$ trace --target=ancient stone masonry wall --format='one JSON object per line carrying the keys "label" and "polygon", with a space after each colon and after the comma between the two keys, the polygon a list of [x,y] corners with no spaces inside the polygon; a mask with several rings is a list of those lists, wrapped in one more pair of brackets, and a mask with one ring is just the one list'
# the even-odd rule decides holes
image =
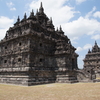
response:
{"label": "ancient stone masonry wall", "polygon": [[[13,41],[4,42],[4,43],[0,45],[1,49],[1,50],[0,54],[3,59],[2,58],[1,64],[4,63],[8,63],[6,62],[10,63],[8,62],[14,62],[12,63],[18,62],[18,58],[22,58],[21,55],[22,57],[23,53],[25,53],[29,51],[29,49],[28,40],[24,38],[25,39],[22,38],[18,38],[20,39],[16,39]],[[5,58],[5,62],[4,60]],[[10,61],[7,61],[8,60]]]}

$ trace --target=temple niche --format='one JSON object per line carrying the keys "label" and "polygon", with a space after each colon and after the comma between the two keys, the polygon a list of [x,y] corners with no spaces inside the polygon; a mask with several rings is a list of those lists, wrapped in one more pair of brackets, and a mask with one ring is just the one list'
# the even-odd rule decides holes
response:
{"label": "temple niche", "polygon": [[50,83],[58,82],[65,83],[69,83],[78,82],[77,77],[77,72],[78,68],[77,61],[78,54],[75,53],[76,48],[73,47],[70,40],[67,36],[65,36],[61,26],[60,27],[59,29],[55,30],[55,28],[51,17],[50,20],[44,12],[44,9],[41,2],[41,4],[39,10],[38,9],[35,15],[32,9],[32,12],[31,12],[29,17],[27,17],[26,12],[22,20],[21,21],[19,15],[17,21],[14,25],[14,26],[9,28],[6,33],[5,37],[0,42],[0,82],[3,83],[7,83],[24,85],[28,85],[28,86],[32,85]]}

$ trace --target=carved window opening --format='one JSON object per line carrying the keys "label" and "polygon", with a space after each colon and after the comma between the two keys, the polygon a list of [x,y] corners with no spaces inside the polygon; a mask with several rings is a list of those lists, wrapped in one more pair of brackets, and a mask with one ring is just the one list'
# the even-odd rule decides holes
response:
{"label": "carved window opening", "polygon": [[44,44],[40,43],[40,47],[44,46],[42,45]]}
{"label": "carved window opening", "polygon": [[97,66],[97,70],[99,67],[100,66]]}
{"label": "carved window opening", "polygon": [[21,58],[18,58],[18,62],[21,62]]}
{"label": "carved window opening", "polygon": [[38,73],[36,73],[36,77],[38,77]]}
{"label": "carved window opening", "polygon": [[41,57],[39,61],[42,62],[43,62],[43,59]]}
{"label": "carved window opening", "polygon": [[90,73],[90,71],[86,71],[89,73]]}
{"label": "carved window opening", "polygon": [[22,45],[20,41],[19,46],[21,46]]}
{"label": "carved window opening", "polygon": [[7,49],[7,46],[4,48]]}
{"label": "carved window opening", "polygon": [[4,60],[4,63],[7,63],[7,60]]}

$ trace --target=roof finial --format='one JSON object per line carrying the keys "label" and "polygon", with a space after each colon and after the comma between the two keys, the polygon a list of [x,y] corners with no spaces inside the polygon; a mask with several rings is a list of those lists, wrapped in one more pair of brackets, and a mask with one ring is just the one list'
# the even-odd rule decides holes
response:
{"label": "roof finial", "polygon": [[25,12],[24,19],[27,19],[26,13]]}
{"label": "roof finial", "polygon": [[37,8],[37,12],[38,14],[38,10]]}
{"label": "roof finial", "polygon": [[34,15],[34,13],[32,8],[32,11],[30,15],[32,18]]}
{"label": "roof finial", "polygon": [[38,8],[36,14],[37,16],[38,14]]}
{"label": "roof finial", "polygon": [[40,14],[41,13],[45,12],[44,11],[42,3],[42,1],[39,9]]}
{"label": "roof finial", "polygon": [[17,22],[20,22],[20,19],[18,15]]}
{"label": "roof finial", "polygon": [[97,45],[97,42],[95,40],[95,45]]}
{"label": "roof finial", "polygon": [[62,31],[62,28],[60,24],[60,31]]}
{"label": "roof finial", "polygon": [[52,17],[50,17],[50,21],[52,25]]}
{"label": "roof finial", "polygon": [[88,53],[91,53],[90,49],[89,48]]}
{"label": "roof finial", "polygon": [[62,29],[61,24],[58,32],[61,34],[65,34],[64,33]]}
{"label": "roof finial", "polygon": [[56,31],[58,32],[58,26]]}
{"label": "roof finial", "polygon": [[42,9],[43,5],[42,7],[42,3],[41,1],[41,6],[40,6]]}
{"label": "roof finial", "polygon": [[34,14],[33,8],[32,10],[32,14]]}

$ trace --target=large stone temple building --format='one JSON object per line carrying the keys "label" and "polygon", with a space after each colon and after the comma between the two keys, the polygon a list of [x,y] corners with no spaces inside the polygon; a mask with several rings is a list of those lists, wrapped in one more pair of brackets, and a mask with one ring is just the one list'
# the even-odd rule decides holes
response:
{"label": "large stone temple building", "polygon": [[0,83],[7,83],[23,85],[29,85],[27,86],[33,85],[58,82],[64,83],[85,82],[93,81],[94,78],[95,80],[95,76],[100,76],[100,46],[99,48],[96,42],[95,44],[91,51],[89,49],[89,51],[84,60],[84,67],[82,70],[78,69],[77,60],[78,54],[75,53],[76,48],[73,47],[70,40],[64,33],[61,26],[56,31],[51,17],[50,20],[44,12],[44,9],[41,2],[41,4],[38,12],[38,9],[35,15],[32,9],[32,11],[29,16],[28,18],[25,12],[24,19],[20,20],[19,16],[17,20],[13,27],[10,27],[5,36],[0,42]]}
{"label": "large stone temple building", "polygon": [[38,9],[35,15],[34,14],[33,9],[28,18],[25,12],[24,19],[20,20],[19,16],[17,20],[13,27],[10,27],[5,36],[0,42],[0,82],[3,83],[9,83],[27,85],[31,85],[47,83],[58,82],[66,82],[64,83],[71,82],[77,82],[77,75],[75,70],[79,69],[78,68],[77,63],[77,59],[78,55],[75,53],[75,49],[72,45],[69,38],[65,35],[61,27],[61,25],[59,29],[55,30],[52,19],[51,17],[50,20],[44,12],[44,9],[41,2],[41,5],[38,12]]}
{"label": "large stone temple building", "polygon": [[96,42],[95,43],[95,44],[92,48],[92,50],[89,49],[88,54],[86,54],[84,61],[83,59],[84,63],[84,70],[88,72],[87,73],[93,74],[91,73],[94,72],[96,76],[95,75],[96,78],[100,77],[100,48]]}

